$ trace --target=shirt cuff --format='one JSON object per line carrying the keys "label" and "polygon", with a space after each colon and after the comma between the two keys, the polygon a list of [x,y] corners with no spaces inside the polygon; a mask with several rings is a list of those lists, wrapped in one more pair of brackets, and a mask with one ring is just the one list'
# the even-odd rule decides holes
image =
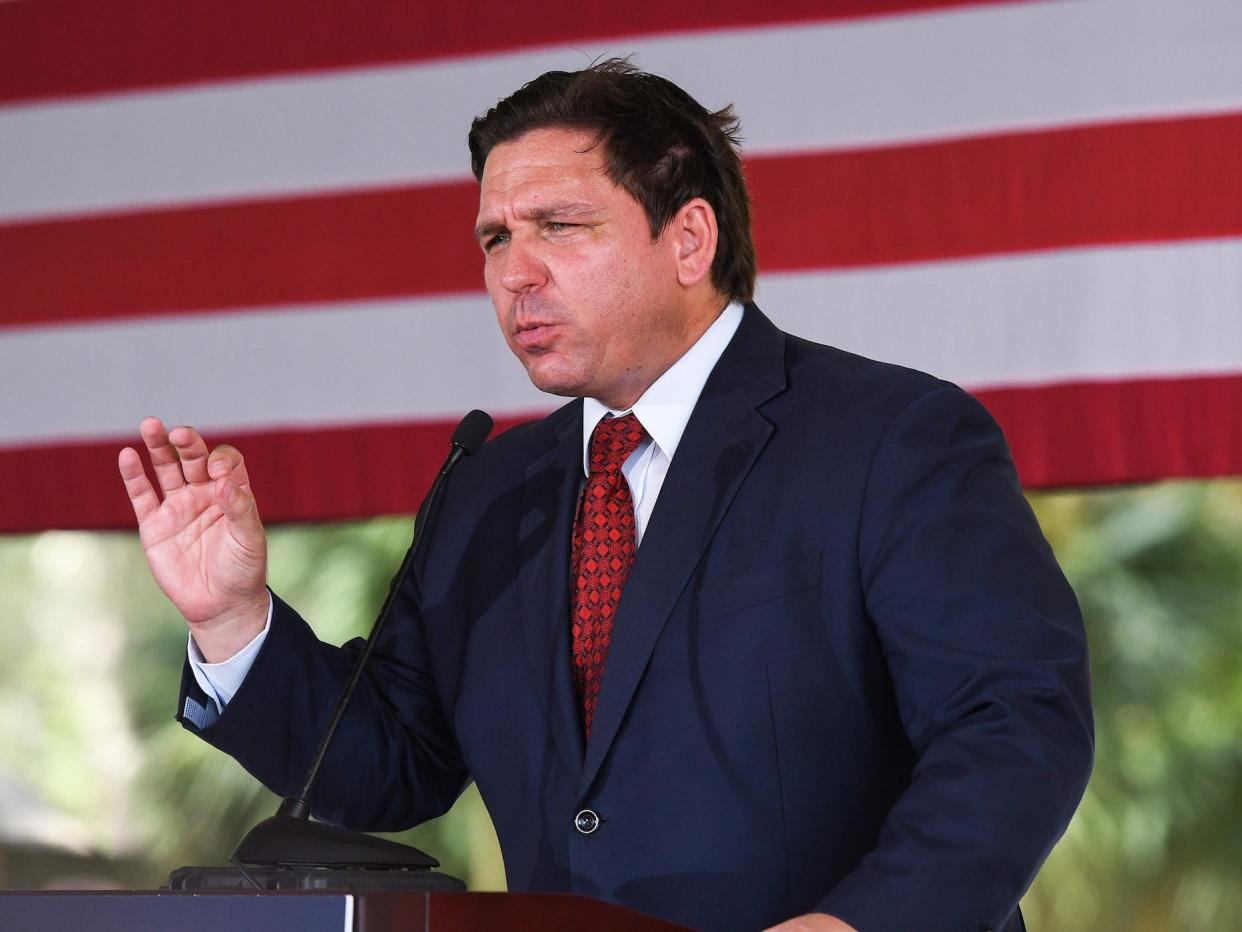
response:
{"label": "shirt cuff", "polygon": [[217,712],[222,713],[243,682],[267,636],[273,616],[273,602],[269,591],[269,603],[265,627],[248,644],[227,660],[216,663],[206,662],[191,634],[188,638],[188,658],[192,674],[201,690],[215,703]]}

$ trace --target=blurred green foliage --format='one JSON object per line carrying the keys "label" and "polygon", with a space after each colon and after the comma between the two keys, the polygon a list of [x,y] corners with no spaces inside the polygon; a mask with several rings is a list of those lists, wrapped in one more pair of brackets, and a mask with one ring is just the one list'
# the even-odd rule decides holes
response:
{"label": "blurred green foliage", "polygon": [[[73,849],[94,855],[64,860],[78,879],[108,881],[127,888],[161,885],[172,868],[187,864],[222,865],[248,827],[275,811],[278,800],[231,760],[187,733],[173,718],[186,645],[185,626],[151,579],[135,534],[51,532],[31,537],[0,538],[0,740],[0,780],[11,774],[38,799],[48,827],[40,837],[68,835]],[[320,637],[337,643],[367,632],[410,539],[410,517],[334,525],[285,527],[270,531],[270,584],[313,619]],[[396,836],[436,855],[446,871],[478,890],[504,890],[504,872],[490,819],[473,786],[446,817]],[[28,844],[14,847],[0,796],[0,854],[0,887],[32,883],[24,862],[35,857]],[[40,854],[40,865],[58,863]],[[52,876],[37,879],[62,885]]]}
{"label": "blurred green foliage", "polygon": [[[1032,928],[1110,932],[1176,929],[1188,932],[1242,928],[1242,669],[1242,482],[1217,480],[1099,491],[1032,495],[1031,501],[1083,605],[1092,649],[1098,756],[1089,791],[1073,823],[1023,902]],[[54,881],[56,847],[76,849],[71,865],[80,884],[86,872],[121,886],[157,886],[175,865],[222,863],[249,825],[273,811],[277,801],[238,766],[181,729],[172,719],[186,638],[184,627],[151,581],[134,534],[51,533],[0,540],[0,785],[21,788],[0,797],[0,867],[0,886]],[[409,538],[409,519],[397,518],[339,525],[276,528],[271,533],[272,586],[313,620],[321,637],[338,642],[366,631]],[[504,889],[503,868],[485,808],[472,788],[447,816],[400,836],[434,854],[473,889]]]}
{"label": "blurred green foliage", "polygon": [[1167,483],[1132,489],[1031,496],[1039,518],[1082,603],[1091,648],[1097,741],[1095,770],[1083,805],[1024,902],[1033,928],[1202,932],[1242,929],[1242,483],[1233,481]]}

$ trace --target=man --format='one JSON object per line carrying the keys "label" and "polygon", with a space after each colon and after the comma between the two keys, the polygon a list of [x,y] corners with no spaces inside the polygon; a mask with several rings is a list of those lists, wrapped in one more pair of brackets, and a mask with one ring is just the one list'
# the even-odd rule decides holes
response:
{"label": "man", "polygon": [[[396,829],[441,814],[474,778],[495,821],[511,890],[564,890],[605,897],[697,927],[863,930],[1023,928],[1015,904],[1078,804],[1093,754],[1085,646],[1077,605],[1020,493],[1002,436],[978,403],[948,383],[781,334],[754,306],[749,214],[731,112],[709,113],[672,83],[611,60],[577,73],[545,73],[474,122],[469,141],[481,192],[476,234],[485,256],[485,278],[504,336],[538,388],[580,399],[492,441],[452,475],[429,553],[400,593],[399,613],[328,757],[314,807],[321,816],[365,829]],[[322,645],[292,609],[265,591],[265,539],[240,453],[149,418],[141,427],[164,497],[160,502],[132,449],[119,460],[155,578],[190,623],[192,662],[182,698],[182,721],[285,795],[300,777],[357,649]]]}

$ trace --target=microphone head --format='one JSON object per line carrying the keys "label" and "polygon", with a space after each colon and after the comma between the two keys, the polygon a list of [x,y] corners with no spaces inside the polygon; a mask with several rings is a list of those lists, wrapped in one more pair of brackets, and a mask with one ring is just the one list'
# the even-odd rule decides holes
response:
{"label": "microphone head", "polygon": [[454,432],[451,441],[452,446],[462,448],[466,455],[474,455],[486,440],[493,427],[493,420],[486,412],[476,409],[469,412],[460,422]]}

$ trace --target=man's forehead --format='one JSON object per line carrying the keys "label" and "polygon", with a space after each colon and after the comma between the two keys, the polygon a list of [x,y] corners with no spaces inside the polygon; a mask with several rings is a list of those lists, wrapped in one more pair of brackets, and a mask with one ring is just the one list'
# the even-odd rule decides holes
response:
{"label": "man's forehead", "polygon": [[485,166],[480,189],[480,220],[500,212],[511,212],[521,218],[543,215],[554,210],[581,212],[599,208],[614,184],[608,176],[600,154],[591,143],[594,138],[591,134],[559,130],[540,130],[529,133],[516,140],[496,146],[489,155]]}
{"label": "man's forehead", "polygon": [[535,201],[562,200],[571,197],[582,199],[587,197],[586,192],[598,187],[598,181],[609,179],[592,171],[579,171],[553,165],[525,163],[503,168],[490,176],[485,174],[481,184],[480,195],[483,202],[498,200],[527,203]]}

